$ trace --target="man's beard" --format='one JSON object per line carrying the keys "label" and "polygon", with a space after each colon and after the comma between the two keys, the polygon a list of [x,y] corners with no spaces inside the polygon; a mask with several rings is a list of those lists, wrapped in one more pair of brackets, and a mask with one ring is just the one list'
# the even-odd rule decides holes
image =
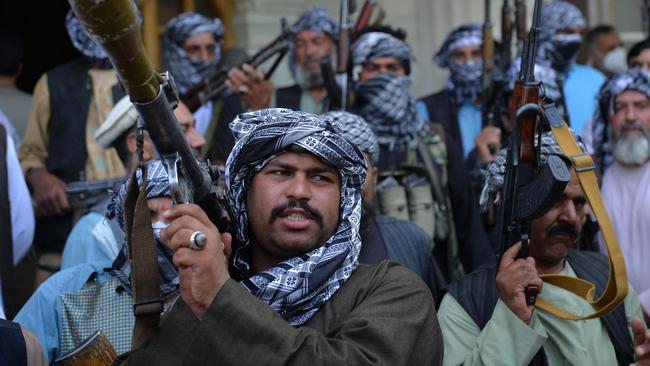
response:
{"label": "man's beard", "polygon": [[[635,121],[633,122],[627,122],[620,130],[617,137],[612,136],[613,156],[620,164],[627,166],[639,166],[647,162],[650,157],[650,133],[640,121]],[[625,129],[637,129],[643,134],[639,135],[623,135]]]}
{"label": "man's beard", "polygon": [[307,68],[302,65],[298,64],[296,68],[295,77],[297,84],[300,85],[302,89],[308,90],[315,87],[324,85],[324,79],[320,67],[315,69]]}

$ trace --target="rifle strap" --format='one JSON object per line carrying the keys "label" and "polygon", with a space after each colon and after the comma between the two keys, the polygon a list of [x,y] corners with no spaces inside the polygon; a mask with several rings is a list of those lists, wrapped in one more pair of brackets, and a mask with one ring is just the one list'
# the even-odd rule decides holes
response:
{"label": "rifle strap", "polygon": [[138,349],[148,341],[158,326],[160,315],[163,310],[163,304],[160,295],[158,262],[151,224],[151,218],[147,203],[146,185],[147,177],[146,164],[141,164],[143,186],[138,188],[137,169],[133,171],[125,199],[124,206],[128,250],[131,263],[131,283],[134,303],[133,307],[135,319],[131,346],[132,350]]}
{"label": "rifle strap", "polygon": [[[627,282],[625,262],[617,241],[614,230],[601,197],[595,172],[595,166],[590,155],[583,152],[575,141],[565,122],[557,123],[550,121],[552,131],[564,154],[572,160],[581,186],[596,217],[605,240],[609,255],[609,275],[606,287],[600,297],[594,300],[595,287],[593,283],[578,278],[560,275],[544,275],[540,276],[544,282],[557,286],[573,293],[589,302],[595,311],[591,314],[579,316],[558,308],[539,297],[537,299],[536,306],[563,319],[572,320],[580,320],[596,318],[604,315],[613,310],[623,301],[627,294]],[[553,111],[558,116],[557,111]]]}
{"label": "rifle strap", "polygon": [[4,127],[0,123],[0,229],[0,260],[0,286],[2,293],[2,302],[0,306],[4,305],[4,309],[8,319],[12,319],[18,309],[15,309],[15,292],[13,275],[14,271],[13,254],[13,240],[11,220],[11,211],[9,197],[8,174],[8,168],[6,161],[7,139],[9,138]]}

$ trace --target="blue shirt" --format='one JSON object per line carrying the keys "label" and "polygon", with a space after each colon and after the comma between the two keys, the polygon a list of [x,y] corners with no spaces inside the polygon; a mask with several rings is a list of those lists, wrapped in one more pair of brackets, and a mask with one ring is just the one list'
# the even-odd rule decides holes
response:
{"label": "blue shirt", "polygon": [[62,256],[61,269],[66,269],[84,263],[107,260],[111,261],[115,259],[122,245],[122,238],[116,238],[105,216],[91,211],[82,216],[74,226],[66,241]]}
{"label": "blue shirt", "polygon": [[[462,141],[464,159],[466,158],[475,146],[475,138],[480,135],[482,128],[482,117],[480,108],[470,101],[465,101],[459,109],[457,113],[457,118]],[[430,121],[429,115],[425,104],[421,99],[415,104],[419,115],[426,121]]]}
{"label": "blue shirt", "polygon": [[584,126],[592,117],[597,107],[597,95],[602,85],[606,79],[604,75],[594,68],[585,65],[573,64],[564,79],[564,86],[563,88],[565,101],[568,111],[571,127],[578,135],[582,135]]}

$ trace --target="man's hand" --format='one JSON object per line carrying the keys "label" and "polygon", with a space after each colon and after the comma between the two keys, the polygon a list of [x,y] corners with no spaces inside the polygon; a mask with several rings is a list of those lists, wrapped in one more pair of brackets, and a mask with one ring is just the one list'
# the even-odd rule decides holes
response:
{"label": "man's hand", "polygon": [[494,160],[501,149],[501,129],[493,126],[486,126],[481,132],[481,133],[475,140],[477,151],[482,162],[488,163]]}
{"label": "man's hand", "polygon": [[634,352],[637,360],[638,361],[631,365],[635,366],[639,366],[650,365],[650,330],[646,330],[644,326],[643,320],[637,318],[633,318],[631,324],[634,337]]}
{"label": "man's hand", "polygon": [[228,73],[228,78],[225,82],[229,89],[238,94],[249,109],[256,110],[269,107],[274,88],[272,81],[268,80],[264,80],[262,76],[250,65],[244,64],[241,69],[237,68],[230,69]]}
{"label": "man's hand", "polygon": [[27,181],[32,189],[32,196],[36,204],[35,217],[44,217],[59,216],[64,214],[70,212],[71,208],[69,204],[67,196],[65,192],[66,184],[60,179],[43,168],[32,168],[27,175]]}
{"label": "man's hand", "polygon": [[521,246],[521,241],[507,250],[502,257],[496,279],[497,288],[501,299],[515,315],[521,319],[524,323],[529,324],[531,318],[534,310],[534,305],[527,305],[526,300],[525,289],[531,285],[537,286],[539,292],[541,292],[542,284],[542,280],[538,277],[535,265],[535,261],[532,257],[515,259]]}
{"label": "man's hand", "polygon": [[[231,251],[231,234],[220,234],[217,229],[201,208],[195,205],[179,204],[164,212],[162,217],[171,224],[161,232],[161,238],[174,253],[173,262],[179,269],[181,296],[186,304],[190,307],[197,318],[202,319],[205,313],[223,286],[230,277],[228,271],[228,261]],[[189,249],[190,237],[194,231],[202,231],[207,236],[207,243],[202,250]]]}

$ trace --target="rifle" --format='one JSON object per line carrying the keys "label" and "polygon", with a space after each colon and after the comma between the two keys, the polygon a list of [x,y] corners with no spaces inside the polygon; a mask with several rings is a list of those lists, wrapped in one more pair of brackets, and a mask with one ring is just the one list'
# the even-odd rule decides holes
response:
{"label": "rifle", "polygon": [[65,189],[66,194],[71,207],[74,208],[82,208],[92,206],[104,199],[108,194],[110,190],[117,190],[126,178],[122,177],[120,178],[112,178],[99,180],[81,181],[77,181],[68,183]]}
{"label": "rifle", "polygon": [[528,34],[527,30],[526,17],[526,6],[524,0],[515,0],[515,25],[517,41],[517,48],[518,54],[522,52],[523,48],[523,44]]}
{"label": "rifle", "polygon": [[650,38],[650,0],[643,0],[641,8],[643,28],[644,28],[646,32],[646,36]]}
{"label": "rifle", "polygon": [[340,87],[340,109],[346,111],[348,99],[348,75],[347,71],[350,49],[350,33],[352,26],[350,15],[349,0],[341,0],[340,13],[340,21],[339,36],[337,50],[337,58],[336,79]]}
{"label": "rifle", "polygon": [[[225,82],[228,77],[229,69],[223,69],[189,89],[185,94],[181,95],[180,99],[187,105],[191,112],[194,112],[204,104],[210,101],[221,97],[227,88]],[[281,24],[282,30],[281,34],[251,57],[238,64],[236,67],[241,67],[246,63],[256,68],[271,58],[276,57],[269,70],[264,73],[264,80],[270,78],[282,59],[288,51],[289,47],[289,40],[291,33],[285,18],[281,18]]]}
{"label": "rifle", "polygon": [[[570,175],[564,162],[558,156],[549,156],[547,164],[538,166],[541,143],[540,139],[535,149],[535,135],[540,138],[538,116],[542,120],[544,113],[539,104],[539,96],[540,82],[534,81],[534,69],[540,20],[541,0],[535,0],[533,23],[523,46],[519,76],[513,93],[511,106],[512,136],[508,150],[502,200],[503,204],[500,220],[501,228],[499,232],[500,256],[520,238],[522,244],[517,258],[524,258],[528,256],[531,220],[547,211],[561,196],[570,179]],[[535,303],[538,291],[537,286],[528,286],[525,291],[527,304],[531,306]]]}
{"label": "rifle", "polygon": [[[354,39],[358,33],[370,23],[370,18],[378,5],[378,0],[366,0],[363,5],[354,27],[352,29],[352,33],[350,37],[352,39]],[[380,15],[378,16],[383,17],[381,14],[384,11],[380,9]]]}
{"label": "rifle", "polygon": [[513,25],[514,8],[509,4],[508,0],[504,0],[501,10],[501,42],[502,46],[500,56],[500,67],[504,75],[506,74],[511,64],[512,56],[512,34],[514,30]]}

